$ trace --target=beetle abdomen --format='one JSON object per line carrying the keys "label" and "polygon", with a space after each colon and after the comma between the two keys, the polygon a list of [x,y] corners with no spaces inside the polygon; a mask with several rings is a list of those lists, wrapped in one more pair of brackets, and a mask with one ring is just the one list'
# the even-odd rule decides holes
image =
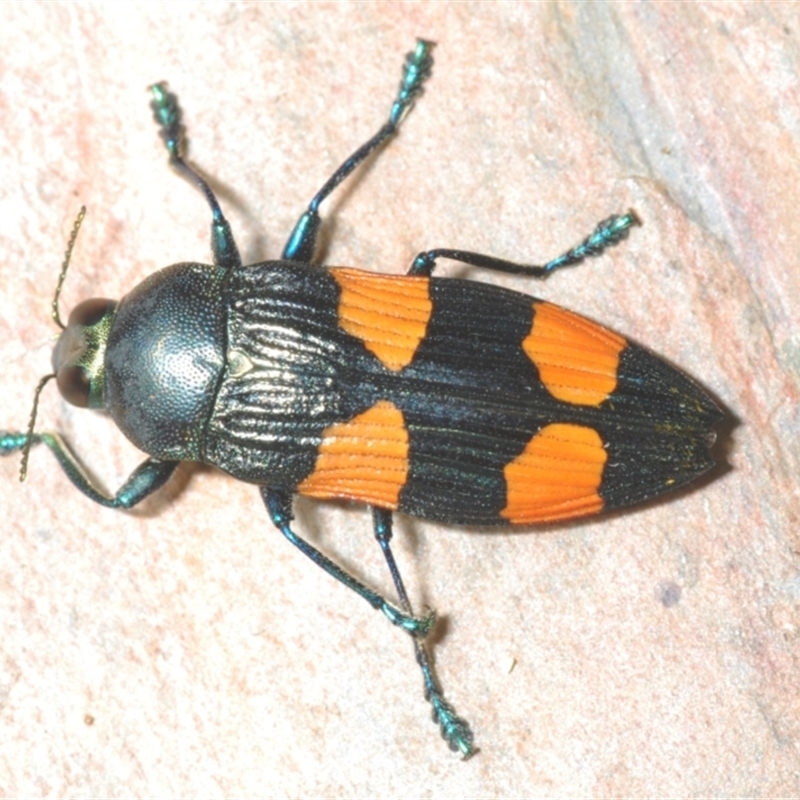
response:
{"label": "beetle abdomen", "polygon": [[274,262],[238,270],[230,281],[229,362],[209,429],[206,458],[241,479],[294,489],[309,496],[348,498],[433,519],[466,524],[531,523],[576,517],[641,501],[690,481],[713,464],[708,452],[711,427],[720,415],[712,400],[695,383],[653,355],[591,321],[527,295],[473,281],[395,276]]}

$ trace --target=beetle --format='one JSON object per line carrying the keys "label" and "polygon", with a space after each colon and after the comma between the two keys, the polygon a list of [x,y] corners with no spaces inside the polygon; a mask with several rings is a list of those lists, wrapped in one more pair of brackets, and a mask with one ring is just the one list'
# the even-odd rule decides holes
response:
{"label": "beetle", "polygon": [[[259,487],[271,521],[304,554],[411,635],[433,717],[450,747],[468,758],[475,750],[471,728],[444,698],[424,642],[435,621],[435,612],[415,616],[390,546],[394,511],[457,525],[521,525],[568,520],[638,503],[688,483],[714,464],[710,449],[721,413],[709,395],[690,378],[636,344],[586,318],[531,296],[472,280],[432,277],[438,259],[447,258],[474,267],[542,278],[619,243],[637,221],[633,212],[610,216],[577,246],[543,265],[521,264],[455,248],[421,251],[405,276],[382,275],[349,268],[323,268],[314,263],[322,202],[367,157],[393,137],[431,74],[433,43],[420,39],[405,61],[401,83],[386,124],[346,160],[316,194],[291,233],[280,260],[243,266],[231,229],[210,186],[184,157],[184,134],[177,97],[162,83],[152,86],[152,108],[173,167],[200,190],[210,206],[213,264],[179,263],[154,273],[118,302],[93,298],[74,307],[65,326],[58,314],[58,300],[84,208],[75,223],[53,300],[53,317],[63,330],[52,353],[53,373],[39,382],[27,433],[0,433],[0,453],[23,452],[22,480],[32,444],[47,444],[74,485],[89,498],[106,507],[129,509],[165,484],[181,461],[204,462]],[[356,500],[371,507],[374,533],[387,562],[399,600],[396,605],[355,578],[294,532],[292,506],[295,495]],[[54,376],[62,397],[74,405],[105,410],[129,439],[149,456],[112,496],[96,486],[65,442],[56,434],[34,432],[36,408],[41,387]]]}

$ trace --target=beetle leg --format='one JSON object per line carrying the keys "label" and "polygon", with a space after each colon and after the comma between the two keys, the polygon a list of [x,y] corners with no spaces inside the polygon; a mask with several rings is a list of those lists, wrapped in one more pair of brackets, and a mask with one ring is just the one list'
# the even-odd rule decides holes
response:
{"label": "beetle leg", "polygon": [[365,599],[374,608],[383,612],[390,621],[415,637],[424,638],[432,628],[435,621],[435,612],[429,612],[425,617],[416,617],[400,610],[388,602],[383,596],[367,587],[291,530],[290,523],[294,518],[292,511],[292,497],[290,493],[261,486],[260,490],[269,514],[272,521],[290,542],[326,572]]}
{"label": "beetle leg", "polygon": [[[170,477],[180,462],[176,461],[148,458],[134,470],[115,495],[110,496],[95,486],[83,466],[58,434],[42,433],[33,433],[31,437],[31,444],[45,443],[55,455],[60,465],[75,487],[92,500],[103,506],[111,508],[131,508],[162,486]],[[28,437],[25,433],[0,432],[0,455],[7,455],[24,448]]]}
{"label": "beetle leg", "polygon": [[[414,642],[415,656],[423,674],[425,698],[432,704],[434,721],[439,724],[442,736],[452,750],[459,750],[465,759],[474,754],[473,735],[468,723],[457,715],[454,708],[444,699],[443,692],[434,675],[429,655],[423,641],[415,637]],[[392,535],[392,511],[372,507],[374,534],[382,549],[404,611],[409,615],[413,613],[411,605],[390,546]]]}
{"label": "beetle leg", "polygon": [[212,190],[206,180],[184,160],[185,143],[183,126],[180,121],[182,113],[176,95],[168,91],[166,83],[162,82],[150,87],[153,98],[151,105],[155,119],[160,128],[160,134],[169,153],[171,166],[197,187],[202,192],[212,211],[211,244],[215,265],[230,269],[241,266],[241,259],[230,227]]}
{"label": "beetle leg", "polygon": [[543,279],[559,268],[579,263],[588,257],[598,256],[607,248],[615,245],[627,237],[629,229],[638,222],[636,215],[630,211],[622,215],[614,215],[599,223],[593,232],[578,245],[556,258],[541,266],[521,264],[472,252],[452,249],[437,249],[421,253],[415,258],[409,271],[411,275],[431,276],[437,258],[446,258],[485,269],[515,274],[524,274]]}
{"label": "beetle leg", "polygon": [[375,135],[353,153],[336,171],[318,192],[298,221],[283,250],[282,259],[311,263],[313,258],[321,220],[318,211],[319,205],[343,180],[377,148],[396,133],[398,126],[413,105],[414,99],[422,93],[422,86],[430,75],[433,62],[430,52],[435,44],[418,38],[415,49],[406,56],[400,88],[391,109],[388,120]]}

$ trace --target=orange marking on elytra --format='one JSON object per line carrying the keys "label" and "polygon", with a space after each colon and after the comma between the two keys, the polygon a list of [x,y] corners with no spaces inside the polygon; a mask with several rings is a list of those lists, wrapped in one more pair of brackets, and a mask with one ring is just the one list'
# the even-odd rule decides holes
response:
{"label": "orange marking on elytra", "polygon": [[507,490],[507,505],[501,512],[502,517],[515,524],[539,523],[594,514],[602,510],[604,502],[598,493],[607,457],[601,437],[594,429],[580,425],[557,423],[545,426],[530,440],[521,454],[504,468]]}
{"label": "orange marking on elytra", "polygon": [[408,455],[409,439],[402,413],[389,401],[380,401],[371,408],[347,422],[333,424],[324,430],[314,471],[297,488],[298,493],[322,499],[343,498],[355,500],[389,509],[397,509],[400,491],[406,482],[409,469]]}
{"label": "orange marking on elytra", "polygon": [[581,316],[549,303],[537,302],[533,304],[534,315],[531,331],[522,344],[524,351],[537,367],[543,384],[556,399],[579,405],[600,405],[616,388],[620,354],[627,344],[624,338]]}
{"label": "orange marking on elytra", "polygon": [[409,364],[425,334],[432,310],[432,302],[429,295],[429,278],[417,276],[391,276],[335,267],[330,272],[341,288],[338,310],[339,325],[348,333],[360,339],[369,350],[390,370],[399,371]]}

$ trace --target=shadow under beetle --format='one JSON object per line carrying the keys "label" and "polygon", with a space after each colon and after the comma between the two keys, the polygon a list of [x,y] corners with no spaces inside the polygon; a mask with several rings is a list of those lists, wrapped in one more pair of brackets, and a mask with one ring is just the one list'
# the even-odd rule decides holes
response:
{"label": "shadow under beetle", "polygon": [[[474,751],[472,731],[443,697],[424,644],[436,615],[415,616],[390,547],[393,511],[461,525],[528,524],[574,518],[643,501],[691,481],[714,463],[708,451],[721,413],[708,395],[689,378],[633,343],[587,319],[527,295],[472,281],[430,277],[439,257],[486,269],[544,277],[621,241],[636,220],[632,212],[606,219],[578,246],[542,266],[522,265],[462,250],[437,249],[419,253],[405,277],[313,266],[322,201],[370,154],[393,136],[432,71],[431,43],[421,40],[406,58],[399,91],[384,126],[344,162],[312,200],[287,241],[281,260],[243,266],[229,225],[211,188],[182,156],[183,131],[177,99],[162,83],[151,87],[153,109],[173,167],[200,189],[212,210],[211,242],[214,264],[179,263],[153,274],[119,302],[95,298],[75,306],[65,327],[58,316],[58,298],[83,210],[73,231],[53,303],[53,317],[63,330],[52,354],[53,376],[64,399],[78,406],[105,409],[129,439],[149,455],[113,497],[98,489],[58,434],[34,433],[36,400],[27,433],[0,433],[0,453],[23,451],[22,479],[30,446],[43,442],[51,449],[73,484],[88,497],[106,507],[131,508],[164,484],[181,461],[206,462],[259,487],[272,522],[302,552],[411,635],[433,715],[450,747],[468,758]],[[349,498],[371,505],[375,536],[385,556],[400,602],[394,605],[350,575],[291,530],[293,494],[324,498]]]}

